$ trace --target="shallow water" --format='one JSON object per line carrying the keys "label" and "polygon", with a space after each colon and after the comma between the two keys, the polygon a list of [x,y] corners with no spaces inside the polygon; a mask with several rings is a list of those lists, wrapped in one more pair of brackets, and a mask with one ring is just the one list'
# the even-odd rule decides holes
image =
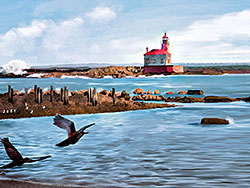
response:
{"label": "shallow water", "polygon": [[[59,148],[54,145],[67,137],[66,132],[54,126],[52,117],[0,120],[0,137],[9,137],[11,141],[24,156],[33,156],[52,155],[51,158],[31,164],[24,164],[23,166],[5,170],[5,177],[68,185],[86,185],[90,187],[108,187],[112,186],[131,187],[248,187],[250,182],[250,117],[249,113],[250,103],[240,102],[233,103],[185,104],[181,107],[173,108],[134,111],[114,113],[75,115],[64,116],[75,122],[77,129],[87,124],[94,122],[97,124],[88,129],[89,134],[84,136],[76,145],[63,148]],[[90,86],[107,89],[114,87],[118,90],[125,89],[131,91],[137,87],[145,89],[156,88],[162,92],[169,90],[203,89],[207,95],[224,95],[238,97],[249,96],[250,75],[227,76],[177,76],[158,78],[114,79],[32,79],[28,81],[24,79],[10,79],[14,88],[32,87],[35,82],[40,86],[47,87],[52,83],[58,87],[66,85],[72,90],[77,89],[83,89]],[[216,117],[230,119],[231,125],[209,126],[201,126],[199,123],[202,117]],[[0,166],[10,162],[2,146],[0,146]],[[0,84],[1,91],[5,90],[6,84]],[[1,79],[0,82],[8,82],[9,79]],[[170,86],[168,88],[159,86]]]}

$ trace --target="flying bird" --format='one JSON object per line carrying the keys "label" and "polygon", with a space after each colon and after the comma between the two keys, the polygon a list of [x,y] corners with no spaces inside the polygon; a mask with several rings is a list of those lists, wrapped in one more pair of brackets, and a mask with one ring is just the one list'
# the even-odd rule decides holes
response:
{"label": "flying bird", "polygon": [[24,164],[25,163],[32,163],[38,161],[43,160],[52,156],[35,157],[37,158],[32,159],[25,157],[24,159],[22,156],[18,151],[10,142],[8,138],[4,138],[0,140],[3,144],[5,148],[7,154],[12,161],[12,162],[6,165],[1,167],[2,168],[11,168],[15,166],[20,166]]}
{"label": "flying bird", "polygon": [[55,145],[61,147],[68,146],[68,145],[77,143],[80,138],[85,134],[87,134],[89,133],[84,130],[94,125],[95,123],[90,124],[83,127],[77,131],[76,131],[74,123],[70,120],[65,118],[58,114],[57,114],[54,119],[54,125],[58,126],[58,127],[66,130],[68,134],[68,138],[57,144]]}

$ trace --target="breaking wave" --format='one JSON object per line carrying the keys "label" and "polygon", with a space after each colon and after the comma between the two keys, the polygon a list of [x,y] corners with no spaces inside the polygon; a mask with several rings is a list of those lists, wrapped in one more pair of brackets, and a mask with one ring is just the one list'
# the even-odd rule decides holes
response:
{"label": "breaking wave", "polygon": [[27,72],[22,70],[27,69],[31,68],[30,67],[28,63],[22,60],[15,59],[17,60],[12,60],[10,61],[6,64],[2,66],[2,70],[0,70],[1,73],[5,74],[12,73],[16,75],[26,74],[25,73]]}

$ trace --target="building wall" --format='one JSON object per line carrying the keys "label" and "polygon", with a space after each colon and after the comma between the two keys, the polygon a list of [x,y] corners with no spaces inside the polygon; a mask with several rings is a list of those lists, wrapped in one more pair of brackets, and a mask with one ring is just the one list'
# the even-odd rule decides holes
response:
{"label": "building wall", "polygon": [[154,66],[167,65],[168,62],[166,58],[167,58],[165,54],[161,55],[145,55],[144,58],[144,66]]}

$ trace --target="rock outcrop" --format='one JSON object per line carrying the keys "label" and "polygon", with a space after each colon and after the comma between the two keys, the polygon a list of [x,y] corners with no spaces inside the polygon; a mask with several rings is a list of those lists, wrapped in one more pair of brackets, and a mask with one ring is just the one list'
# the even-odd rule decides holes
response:
{"label": "rock outcrop", "polygon": [[204,95],[204,94],[203,90],[188,90],[187,93],[187,95]]}
{"label": "rock outcrop", "polygon": [[143,89],[137,88],[132,92],[135,94],[144,94],[145,93]]}
{"label": "rock outcrop", "polygon": [[207,96],[204,98],[204,102],[210,103],[217,102],[228,102],[239,101],[237,99],[223,96]]}
{"label": "rock outcrop", "polygon": [[201,124],[229,124],[229,121],[225,119],[215,118],[204,118],[201,120]]}

